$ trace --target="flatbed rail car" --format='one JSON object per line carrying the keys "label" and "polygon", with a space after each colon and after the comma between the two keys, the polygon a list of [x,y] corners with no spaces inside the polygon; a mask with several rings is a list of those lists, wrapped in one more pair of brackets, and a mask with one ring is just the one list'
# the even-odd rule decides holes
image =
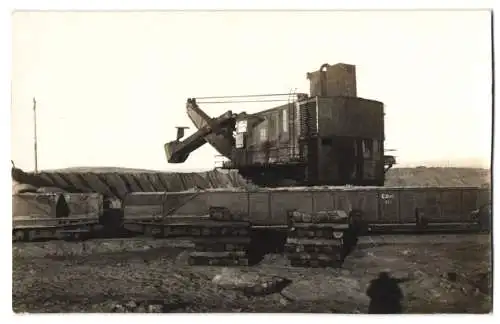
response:
{"label": "flatbed rail car", "polygon": [[12,195],[13,212],[12,219],[12,229],[13,241],[32,241],[42,239],[81,239],[93,234],[101,228],[100,224],[103,213],[103,195],[96,193],[23,193]]}
{"label": "flatbed rail car", "polygon": [[388,232],[394,233],[412,231],[420,232],[471,231],[479,231],[482,227],[474,212],[491,202],[489,189],[474,187],[336,187],[325,188],[307,187],[308,188],[264,189],[252,191],[238,190],[215,190],[176,192],[131,193],[124,200],[124,223],[129,226],[143,225],[145,230],[150,223],[157,226],[168,219],[170,214],[180,217],[204,216],[211,206],[225,207],[235,215],[246,215],[253,228],[287,229],[289,220],[287,215],[291,211],[311,213],[327,210],[342,210],[357,215],[358,226],[365,233]]}

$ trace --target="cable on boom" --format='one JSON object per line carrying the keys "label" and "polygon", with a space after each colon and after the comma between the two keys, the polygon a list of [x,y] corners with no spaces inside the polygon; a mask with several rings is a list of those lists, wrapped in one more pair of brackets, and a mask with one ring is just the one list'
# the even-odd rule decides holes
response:
{"label": "cable on boom", "polygon": [[196,103],[203,104],[212,104],[216,103],[219,104],[238,103],[252,103],[271,102],[288,102],[288,100],[282,99],[272,99],[268,100],[239,100],[219,101],[200,101]]}
{"label": "cable on boom", "polygon": [[194,98],[198,99],[214,99],[233,98],[238,98],[257,97],[264,97],[283,96],[287,96],[290,94],[288,93],[279,93],[277,94],[257,94],[243,95],[223,96],[213,96],[197,97]]}

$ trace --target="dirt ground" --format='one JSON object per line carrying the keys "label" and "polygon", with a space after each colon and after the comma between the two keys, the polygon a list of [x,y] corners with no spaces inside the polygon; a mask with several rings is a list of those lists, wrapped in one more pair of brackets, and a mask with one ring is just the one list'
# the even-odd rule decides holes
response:
{"label": "dirt ground", "polygon": [[[406,279],[399,285],[404,295],[402,303],[404,313],[486,313],[492,311],[490,235],[460,235],[384,236],[362,237],[354,251],[347,258],[342,269],[320,269],[290,268],[284,255],[268,254],[257,266],[231,268],[196,266],[187,266],[187,251],[192,248],[189,243],[164,240],[140,239],[121,239],[89,241],[81,243],[59,242],[17,243],[13,245],[13,308],[15,312],[104,312],[132,310],[138,312],[238,312],[367,313],[369,300],[365,293],[371,279],[375,279],[381,271],[388,271],[394,277]],[[275,276],[287,279],[288,285],[280,291],[262,296],[256,296],[239,289],[233,289],[217,284],[214,277],[246,277],[256,281]]]}

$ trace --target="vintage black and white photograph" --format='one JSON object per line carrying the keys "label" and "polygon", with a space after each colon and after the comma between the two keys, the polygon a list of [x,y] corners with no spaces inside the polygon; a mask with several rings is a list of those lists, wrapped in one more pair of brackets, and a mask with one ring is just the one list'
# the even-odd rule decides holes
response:
{"label": "vintage black and white photograph", "polygon": [[16,313],[206,313],[487,314],[493,311],[492,257],[493,17],[492,10],[449,10],[308,10],[16,11],[12,13],[11,130],[12,227],[12,311]]}

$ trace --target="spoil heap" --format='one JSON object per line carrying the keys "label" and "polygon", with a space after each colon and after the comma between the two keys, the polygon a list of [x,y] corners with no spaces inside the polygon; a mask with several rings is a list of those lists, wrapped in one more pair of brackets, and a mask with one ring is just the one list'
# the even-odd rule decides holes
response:
{"label": "spoil heap", "polygon": [[[189,190],[194,188],[207,189],[242,189],[253,187],[236,171],[223,171],[215,170],[193,173],[175,173],[133,170],[116,168],[85,168],[42,172],[38,173],[25,172],[15,167],[12,170],[12,181],[17,184],[13,188],[13,192],[59,192],[63,191],[75,193],[86,193],[91,192],[100,193],[108,197],[123,199],[129,192],[176,192]],[[394,168],[388,171],[385,186],[433,186],[440,187],[473,186],[489,186],[491,182],[491,174],[489,169],[469,168],[435,168],[420,167],[416,168]]]}
{"label": "spoil heap", "polygon": [[193,188],[207,189],[218,188],[241,188],[246,186],[246,182],[236,171],[224,172],[215,170],[196,173],[141,172],[129,172],[125,171],[109,172],[111,171],[101,172],[96,171],[88,172],[60,172],[56,171],[46,172],[41,172],[37,174],[25,172],[17,168],[12,168],[12,179],[21,184],[28,184],[33,191],[37,188],[43,187],[58,188],[68,192],[77,193],[87,193],[91,192],[100,193],[108,197],[112,197],[122,199],[129,193],[134,192],[176,192],[189,190]]}

